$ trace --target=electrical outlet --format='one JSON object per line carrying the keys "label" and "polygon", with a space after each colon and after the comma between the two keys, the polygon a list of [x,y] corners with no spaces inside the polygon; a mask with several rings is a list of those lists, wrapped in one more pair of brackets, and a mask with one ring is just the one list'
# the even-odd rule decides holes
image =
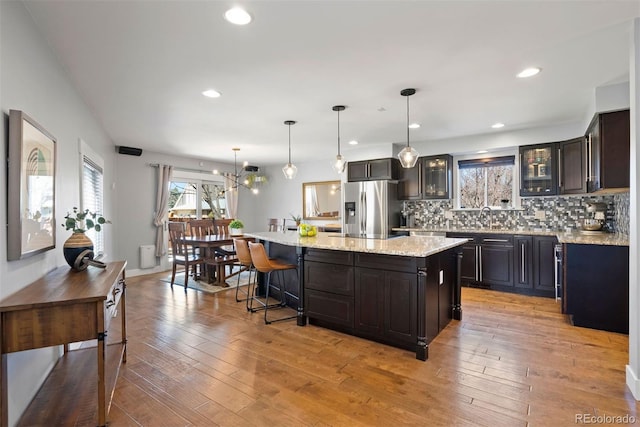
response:
{"label": "electrical outlet", "polygon": [[446,210],[444,213],[445,220],[446,219],[453,219],[453,212],[449,210]]}
{"label": "electrical outlet", "polygon": [[536,210],[535,213],[535,219],[541,220],[545,220],[545,211],[543,210]]}

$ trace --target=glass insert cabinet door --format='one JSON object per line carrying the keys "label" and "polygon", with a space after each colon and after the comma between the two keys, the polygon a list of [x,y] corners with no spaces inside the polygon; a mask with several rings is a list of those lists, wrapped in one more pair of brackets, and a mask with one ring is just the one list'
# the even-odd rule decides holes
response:
{"label": "glass insert cabinet door", "polygon": [[557,194],[557,145],[553,143],[527,146],[520,146],[521,177],[520,196],[543,195],[553,195]]}
{"label": "glass insert cabinet door", "polygon": [[423,198],[427,199],[432,198],[439,198],[446,199],[450,198],[450,194],[452,173],[452,157],[449,155],[443,155],[439,156],[433,156],[421,158],[423,170]]}

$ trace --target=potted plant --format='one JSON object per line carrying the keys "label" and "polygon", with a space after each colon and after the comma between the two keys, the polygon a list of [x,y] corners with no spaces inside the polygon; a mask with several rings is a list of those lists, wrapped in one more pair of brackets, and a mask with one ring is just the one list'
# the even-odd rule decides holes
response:
{"label": "potted plant", "polygon": [[229,223],[230,235],[242,235],[243,231],[244,225],[242,221],[238,219],[234,219]]}
{"label": "potted plant", "polygon": [[299,215],[295,215],[290,213],[291,218],[295,221],[297,227],[298,226],[299,226],[302,220],[301,216]]}
{"label": "potted plant", "polygon": [[61,225],[67,230],[72,230],[73,234],[67,239],[63,245],[63,252],[65,259],[69,265],[73,268],[78,256],[85,251],[90,251],[89,259],[93,259],[93,242],[84,233],[92,228],[97,232],[101,231],[104,224],[112,223],[101,215],[86,209],[83,212],[74,206],[73,213],[67,213],[64,223]]}

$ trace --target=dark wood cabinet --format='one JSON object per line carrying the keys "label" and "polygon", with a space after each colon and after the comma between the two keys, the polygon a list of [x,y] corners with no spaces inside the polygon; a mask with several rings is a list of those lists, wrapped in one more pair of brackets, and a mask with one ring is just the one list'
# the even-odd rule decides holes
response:
{"label": "dark wood cabinet", "polygon": [[529,196],[586,193],[586,145],[583,137],[578,137],[570,140],[519,147],[521,169],[520,176],[520,196]]}
{"label": "dark wood cabinet", "polygon": [[557,243],[556,237],[552,236],[528,236],[516,235],[514,238],[514,285],[517,292],[532,295],[548,297],[555,297],[555,267],[554,260],[555,254],[554,250]]}
{"label": "dark wood cabinet", "polygon": [[398,199],[403,200],[434,199],[447,199],[451,198],[452,171],[453,160],[452,156],[445,154],[446,155],[428,156],[419,158],[415,167],[411,168],[399,168],[398,189]]}
{"label": "dark wood cabinet", "polygon": [[559,194],[580,194],[587,192],[586,177],[586,146],[584,138],[580,137],[558,143],[559,155]]}
{"label": "dark wood cabinet", "polygon": [[308,316],[347,327],[354,327],[354,277],[353,254],[349,252],[333,251],[325,251],[313,249],[309,249],[306,255],[304,264],[305,308]]}
{"label": "dark wood cabinet", "polygon": [[538,296],[555,297],[555,247],[558,242],[557,238],[553,236],[533,236],[533,262],[532,266],[533,276],[533,293]]}
{"label": "dark wood cabinet", "polygon": [[513,287],[513,236],[501,234],[455,233],[447,233],[447,237],[467,238],[471,241],[462,247],[463,256],[462,260],[461,277],[463,283],[476,286],[496,288],[496,289]]}
{"label": "dark wood cabinet", "polygon": [[521,171],[520,172],[520,196],[554,195],[558,193],[558,157],[559,151],[556,143],[547,143],[519,147],[519,154]]}
{"label": "dark wood cabinet", "polygon": [[630,110],[622,110],[596,114],[588,128],[585,136],[587,148],[587,188],[589,192],[610,188],[624,188],[629,187],[630,157]]}
{"label": "dark wood cabinet", "polygon": [[398,179],[399,160],[395,158],[385,158],[381,159],[378,159],[362,161],[348,162],[347,167],[347,180],[350,182],[376,180],[394,180]]}
{"label": "dark wood cabinet", "polygon": [[533,280],[533,236],[522,236],[516,235],[514,238],[514,288],[527,290],[532,288]]}
{"label": "dark wood cabinet", "polygon": [[573,325],[627,334],[629,325],[629,246],[592,245],[584,244],[563,244],[564,281],[563,294],[563,303],[564,313],[570,314]]}

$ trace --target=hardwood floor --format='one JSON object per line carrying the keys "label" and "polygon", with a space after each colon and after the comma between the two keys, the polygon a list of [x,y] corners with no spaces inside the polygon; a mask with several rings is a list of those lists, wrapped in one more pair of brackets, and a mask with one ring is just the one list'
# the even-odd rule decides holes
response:
{"label": "hardwood floor", "polygon": [[417,361],[413,353],[312,326],[297,327],[294,320],[265,326],[260,313],[249,314],[242,303],[235,303],[233,290],[211,295],[177,286],[172,289],[156,275],[127,279],[128,361],[122,366],[109,416],[110,426],[381,426],[394,425],[575,426],[577,414],[638,417],[638,405],[625,385],[625,365],[628,361],[628,336],[570,326],[554,300],[467,288],[463,288],[463,321],[453,321],[430,345],[428,362]]}

